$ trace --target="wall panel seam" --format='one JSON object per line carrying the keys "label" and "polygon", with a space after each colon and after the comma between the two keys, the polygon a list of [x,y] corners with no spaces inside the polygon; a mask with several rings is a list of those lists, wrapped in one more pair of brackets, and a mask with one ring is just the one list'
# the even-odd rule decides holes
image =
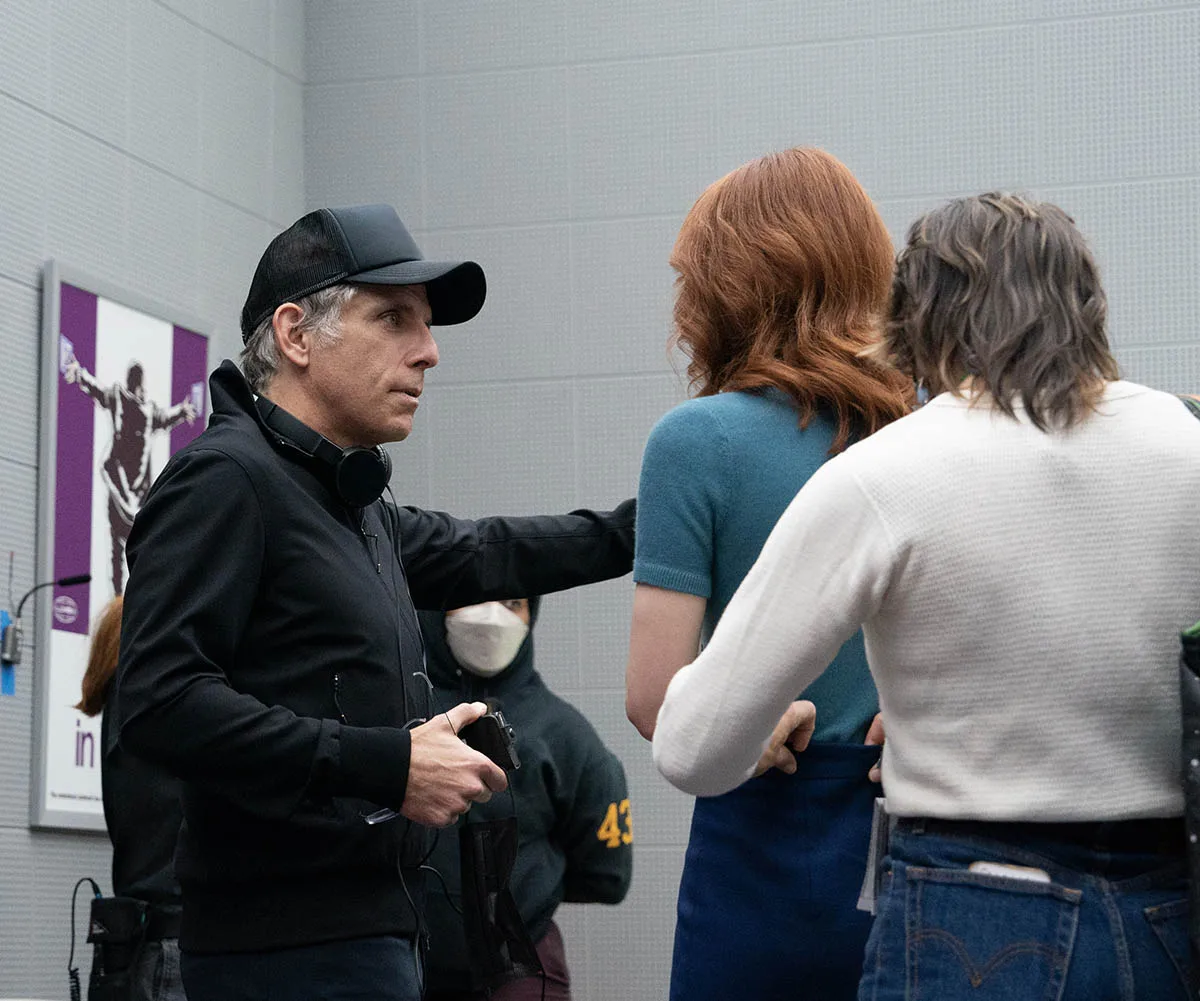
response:
{"label": "wall panel seam", "polygon": [[252,59],[299,84],[304,85],[306,80],[296,76],[285,68],[258,54],[231,41],[227,38],[166,4],[161,0],[151,0],[159,7],[190,26]]}
{"label": "wall panel seam", "polygon": [[516,64],[479,70],[450,70],[378,75],[350,76],[324,80],[308,86],[331,86],[340,84],[424,79],[439,79],[510,74],[538,70],[632,64],[713,56],[747,54],[900,39],[956,37],[962,35],[1019,30],[1035,27],[1078,24],[1133,18],[1142,21],[1173,13],[1200,11],[1200,3],[1187,2],[1133,10],[1041,17],[1020,17],[1011,21],[936,29],[926,28],[870,34],[837,35],[798,41],[673,51],[632,56],[597,57],[592,59],[563,59],[544,62]]}
{"label": "wall panel seam", "polygon": [[[422,236],[449,234],[466,234],[488,232],[511,232],[547,229],[557,227],[676,220],[682,220],[688,210],[685,206],[676,211],[611,215],[580,216],[574,215],[528,223],[485,223],[456,226],[432,226],[422,230]],[[1122,178],[1112,178],[1075,184],[1027,182],[1019,186],[1022,191],[1032,190],[1044,194],[1142,186],[1200,180],[1200,173],[1187,172]],[[978,188],[953,190],[906,192],[902,194],[892,194],[874,199],[877,206],[882,207],[901,205],[911,201],[949,199],[977,194]]]}
{"label": "wall panel seam", "polygon": [[131,162],[169,178],[192,190],[209,197],[248,216],[273,226],[280,226],[280,222],[225,197],[141,157],[102,137],[96,135],[36,105],[7,91],[0,89],[0,95],[24,107],[37,113],[52,123],[62,126],[101,145]]}

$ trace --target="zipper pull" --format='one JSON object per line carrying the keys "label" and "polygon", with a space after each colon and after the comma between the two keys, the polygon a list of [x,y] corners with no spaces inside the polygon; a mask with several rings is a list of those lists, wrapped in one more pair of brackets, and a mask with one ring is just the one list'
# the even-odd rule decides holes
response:
{"label": "zipper pull", "polygon": [[335,672],[333,676],[333,690],[334,704],[339,716],[339,721],[343,724],[348,725],[348,721],[341,704],[340,699],[340,694],[341,682],[340,673]]}
{"label": "zipper pull", "polygon": [[365,512],[362,516],[360,524],[360,532],[368,546],[370,554],[375,564],[377,575],[381,575],[382,571],[378,545],[378,536],[367,531]]}

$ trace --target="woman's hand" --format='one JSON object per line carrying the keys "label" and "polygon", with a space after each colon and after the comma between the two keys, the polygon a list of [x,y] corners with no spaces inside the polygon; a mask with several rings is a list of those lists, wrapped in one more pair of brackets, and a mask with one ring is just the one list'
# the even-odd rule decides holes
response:
{"label": "woman's hand", "polygon": [[[881,713],[877,713],[870,726],[864,742],[866,746],[882,746],[885,742],[884,724]],[[881,783],[881,771],[879,761],[868,772],[869,781]]]}
{"label": "woman's hand", "polygon": [[798,700],[791,704],[775,728],[766,749],[760,759],[754,773],[755,778],[774,767],[788,774],[796,773],[797,765],[793,751],[800,752],[807,747],[815,728],[816,711],[813,702]]}

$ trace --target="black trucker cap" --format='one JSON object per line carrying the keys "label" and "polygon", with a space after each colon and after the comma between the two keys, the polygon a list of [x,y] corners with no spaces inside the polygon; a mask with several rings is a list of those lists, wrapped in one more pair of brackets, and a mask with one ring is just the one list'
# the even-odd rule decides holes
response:
{"label": "black trucker cap", "polygon": [[378,204],[339,208],[322,208],[307,214],[273,239],[260,259],[241,316],[243,343],[278,306],[342,282],[393,285],[425,284],[434,325],[460,324],[474,317],[483,305],[487,286],[482,268],[475,262],[438,262],[425,260],[392,205]]}

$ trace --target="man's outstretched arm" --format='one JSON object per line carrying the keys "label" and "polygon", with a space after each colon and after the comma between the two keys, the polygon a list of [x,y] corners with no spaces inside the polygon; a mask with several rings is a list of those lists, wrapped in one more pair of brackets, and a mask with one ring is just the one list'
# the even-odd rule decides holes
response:
{"label": "man's outstretched arm", "polygon": [[409,507],[393,508],[413,602],[418,608],[445,609],[499,598],[546,594],[625,575],[632,570],[635,502],[629,499],[610,512],[578,510],[565,515],[463,519]]}

